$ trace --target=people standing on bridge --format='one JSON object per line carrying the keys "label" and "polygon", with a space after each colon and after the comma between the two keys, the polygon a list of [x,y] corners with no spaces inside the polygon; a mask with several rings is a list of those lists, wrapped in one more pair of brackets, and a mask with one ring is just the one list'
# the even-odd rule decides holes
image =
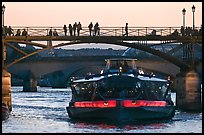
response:
{"label": "people standing on bridge", "polygon": [[184,36],[185,36],[185,31],[183,26],[181,26],[181,35]]}
{"label": "people standing on bridge", "polygon": [[125,30],[125,34],[122,36],[128,36],[128,23],[126,23]]}
{"label": "people standing on bridge", "polygon": [[69,31],[71,37],[72,35],[72,31],[73,29],[71,24],[69,24]]}
{"label": "people standing on bridge", "polygon": [[51,28],[48,35],[51,36],[52,36],[52,30]]}
{"label": "people standing on bridge", "polygon": [[18,28],[16,35],[14,36],[20,36],[21,34],[20,28],[19,30]]}
{"label": "people standing on bridge", "polygon": [[91,37],[91,34],[93,26],[92,21],[88,26],[90,34]]}
{"label": "people standing on bridge", "polygon": [[24,29],[22,33],[22,36],[27,36],[27,31]]}
{"label": "people standing on bridge", "polygon": [[193,31],[191,27],[186,27],[186,36],[191,36],[192,35],[192,31]]}
{"label": "people standing on bridge", "polygon": [[80,30],[82,30],[82,26],[80,22],[79,22],[77,26],[77,33],[78,37],[80,34]]}
{"label": "people standing on bridge", "polygon": [[9,36],[13,35],[13,30],[10,25],[7,29],[7,32]]}
{"label": "people standing on bridge", "polygon": [[100,34],[99,30],[100,30],[98,22],[96,22],[96,24],[94,26],[94,36],[96,36],[98,32],[98,35]]}
{"label": "people standing on bridge", "polygon": [[74,36],[76,36],[76,31],[77,25],[76,21],[73,26]]}
{"label": "people standing on bridge", "polygon": [[65,24],[63,28],[65,35],[66,37],[67,34],[67,26]]}
{"label": "people standing on bridge", "polygon": [[57,29],[54,29],[53,34],[53,36],[58,36],[58,34],[56,30]]}
{"label": "people standing on bridge", "polygon": [[172,34],[172,36],[176,36],[175,37],[179,35],[178,30],[177,32],[177,28]]}
{"label": "people standing on bridge", "polygon": [[201,28],[199,30],[198,35],[201,36],[202,36],[202,25],[201,23]]}
{"label": "people standing on bridge", "polygon": [[98,36],[100,36],[100,29],[99,24],[97,30]]}
{"label": "people standing on bridge", "polygon": [[156,30],[152,30],[151,34],[152,36],[156,36]]}

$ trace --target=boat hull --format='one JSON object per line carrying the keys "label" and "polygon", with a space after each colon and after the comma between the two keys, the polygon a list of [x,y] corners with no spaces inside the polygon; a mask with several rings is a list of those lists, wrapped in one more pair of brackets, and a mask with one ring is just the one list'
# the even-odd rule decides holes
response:
{"label": "boat hull", "polygon": [[149,107],[125,107],[107,108],[92,108],[88,107],[86,108],[66,107],[68,114],[70,118],[81,119],[102,119],[117,120],[126,121],[141,120],[168,119],[173,117],[175,113],[175,106],[156,107],[152,107],[148,106]]}

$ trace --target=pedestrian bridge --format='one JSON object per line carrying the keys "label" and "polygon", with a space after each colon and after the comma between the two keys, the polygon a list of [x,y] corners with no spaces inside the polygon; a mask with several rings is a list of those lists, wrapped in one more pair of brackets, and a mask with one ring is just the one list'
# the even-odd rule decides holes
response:
{"label": "pedestrian bridge", "polygon": [[[191,46],[196,43],[202,43],[202,36],[197,33],[191,36],[182,36],[181,34],[180,27],[129,27],[128,32],[128,36],[124,36],[124,27],[100,27],[100,35],[94,36],[90,36],[88,27],[83,27],[80,33],[80,36],[73,36],[67,35],[65,37],[64,32],[62,27],[19,27],[13,27],[13,33],[17,33],[18,28],[21,32],[24,28],[28,34],[27,36],[17,36],[7,35],[2,37],[3,44],[12,48],[24,55],[23,57],[15,60],[15,61],[4,66],[5,69],[18,62],[26,58],[36,54],[42,51],[48,50],[54,48],[85,43],[102,43],[111,44],[129,47],[139,49],[160,57],[174,64],[184,70],[191,68],[191,64],[187,64],[181,61],[176,58],[165,53],[151,48],[152,44],[151,42],[154,41],[160,42],[156,44],[164,45],[167,43],[173,43],[188,44],[185,46]],[[43,48],[33,53],[28,54],[10,44],[14,42]],[[59,36],[49,36],[49,32],[50,28],[51,30],[56,29]],[[66,43],[60,43],[56,45],[52,45],[52,41],[66,41]],[[47,44],[38,43],[38,41],[47,41]],[[152,30],[156,31],[156,35],[151,35]],[[175,30],[179,31],[177,35],[173,34]],[[186,50],[187,53],[192,52],[192,48],[191,50]],[[200,29],[198,26],[196,29]]]}

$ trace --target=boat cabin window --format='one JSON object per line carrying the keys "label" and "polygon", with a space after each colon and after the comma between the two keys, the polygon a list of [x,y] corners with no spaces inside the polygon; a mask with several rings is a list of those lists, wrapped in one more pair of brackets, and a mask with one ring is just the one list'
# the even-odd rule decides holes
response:
{"label": "boat cabin window", "polygon": [[122,72],[127,72],[131,71],[130,72],[134,70],[136,70],[135,60],[107,60],[106,69],[104,70],[108,70],[110,72],[120,72],[118,71],[122,70]]}
{"label": "boat cabin window", "polygon": [[143,96],[140,97],[142,98],[152,100],[161,100],[165,99],[165,94],[167,90],[168,87],[167,82],[161,82],[157,81],[159,82],[153,81],[140,81],[142,82],[138,82],[141,87],[141,89],[143,92]]}
{"label": "boat cabin window", "polygon": [[76,92],[76,93],[75,97],[76,96],[78,100],[88,101],[92,99],[92,96],[95,90],[96,86],[96,82],[85,82],[81,83],[74,83],[72,86]]}
{"label": "boat cabin window", "polygon": [[110,80],[103,80],[96,82],[81,82],[72,84],[71,88],[74,88],[76,94],[74,95],[74,99],[78,100],[79,101],[88,101],[97,100],[116,99],[122,99],[143,100],[165,100],[166,98],[166,93],[169,86],[167,82],[157,81],[132,80],[128,80],[124,79],[124,80],[119,79],[118,81],[114,81],[109,79]]}
{"label": "boat cabin window", "polygon": [[107,99],[113,98],[120,99],[122,98],[129,99],[152,100],[162,100],[166,98],[164,97],[168,86],[166,82],[162,82],[142,81],[138,81],[134,83],[134,86],[130,84],[130,86],[127,81],[126,85],[119,85],[117,84],[121,84],[117,82],[108,84],[103,82],[99,83],[98,86],[99,91],[100,95],[104,98],[109,98]]}

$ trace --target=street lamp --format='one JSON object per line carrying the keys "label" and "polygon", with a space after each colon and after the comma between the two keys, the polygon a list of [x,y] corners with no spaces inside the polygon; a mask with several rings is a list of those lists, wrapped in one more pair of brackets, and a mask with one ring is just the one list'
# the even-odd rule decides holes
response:
{"label": "street lamp", "polygon": [[[4,69],[4,65],[5,55],[5,49],[4,42],[2,42],[2,69]],[[2,22],[3,28],[2,27],[3,30],[3,36],[5,34],[4,21],[4,16],[5,8],[6,8],[3,4],[2,9],[2,18],[3,24]]]}
{"label": "street lamp", "polygon": [[183,26],[185,29],[185,15],[186,11],[184,7],[182,11],[183,17]]}
{"label": "street lamp", "polygon": [[5,8],[6,8],[3,4],[2,9],[2,19],[3,23],[2,24],[4,28],[4,16]]}
{"label": "street lamp", "polygon": [[193,4],[192,8],[193,16],[193,31],[195,27],[194,18],[195,6]]}

